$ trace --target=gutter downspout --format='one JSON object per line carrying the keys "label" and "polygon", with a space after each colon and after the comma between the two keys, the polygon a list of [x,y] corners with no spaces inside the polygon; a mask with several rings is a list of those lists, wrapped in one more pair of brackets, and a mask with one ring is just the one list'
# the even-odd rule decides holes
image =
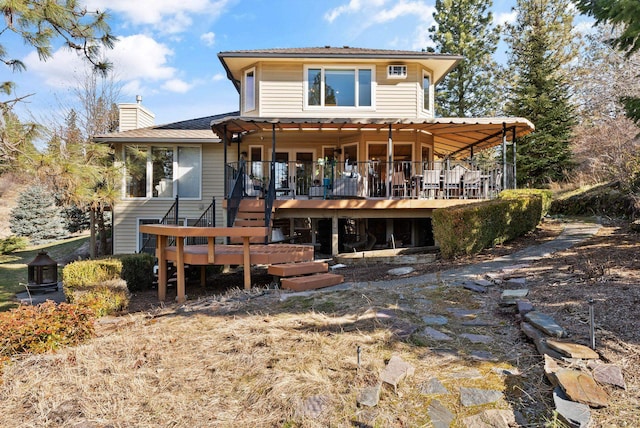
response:
{"label": "gutter downspout", "polygon": [[517,175],[516,154],[516,129],[514,126],[512,129],[512,135],[513,157],[513,172],[514,176],[513,181],[514,185],[514,189],[517,189]]}
{"label": "gutter downspout", "polygon": [[226,123],[223,127],[223,135],[222,139],[223,143],[223,168],[224,172],[223,174],[224,186],[224,190],[225,194],[224,196],[225,200],[228,199],[228,191],[229,193],[228,185],[227,162],[228,164],[227,143],[227,126]]}

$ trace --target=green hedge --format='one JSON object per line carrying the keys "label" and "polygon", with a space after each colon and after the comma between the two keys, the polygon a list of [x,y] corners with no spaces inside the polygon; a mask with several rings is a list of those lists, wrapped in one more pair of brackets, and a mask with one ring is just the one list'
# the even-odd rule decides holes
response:
{"label": "green hedge", "polygon": [[16,251],[27,249],[28,241],[25,237],[10,236],[4,239],[0,239],[0,254],[10,254]]}
{"label": "green hedge", "polygon": [[152,255],[145,253],[138,253],[140,254],[123,255],[118,257],[122,263],[122,267],[121,276],[126,282],[129,290],[133,292],[136,291],[148,290],[152,287],[154,278],[153,269],[155,263],[155,259]]}
{"label": "green hedge", "polygon": [[101,317],[114,314],[123,311],[128,307],[129,301],[129,292],[127,288],[127,283],[121,279],[116,279],[98,283],[92,286],[74,290],[66,295],[68,301],[91,311],[95,317]]}
{"label": "green hedge", "polygon": [[63,286],[66,294],[74,290],[94,286],[99,283],[107,281],[121,278],[122,264],[120,260],[109,258],[104,259],[76,261],[65,266],[63,270]]}
{"label": "green hedge", "polygon": [[539,189],[516,189],[514,190],[505,190],[500,193],[499,198],[504,199],[510,199],[528,195],[536,195],[542,197],[542,207],[541,218],[547,215],[550,211],[553,200],[553,194],[551,190]]}
{"label": "green hedge", "polygon": [[458,256],[475,254],[486,248],[518,237],[534,230],[542,217],[543,207],[542,196],[533,192],[519,193],[508,193],[496,200],[473,204],[434,210],[433,217],[433,225],[434,237],[440,246],[442,258],[452,258]]}

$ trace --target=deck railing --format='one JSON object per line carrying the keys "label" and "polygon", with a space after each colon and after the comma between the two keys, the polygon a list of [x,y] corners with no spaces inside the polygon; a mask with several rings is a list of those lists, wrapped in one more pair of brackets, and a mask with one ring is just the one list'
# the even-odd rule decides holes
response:
{"label": "deck railing", "polygon": [[[179,220],[178,216],[179,212],[179,198],[177,195],[174,202],[163,217],[159,222],[159,224],[172,225],[177,225]],[[143,241],[138,253],[146,252],[147,253],[154,254],[156,245],[156,236],[149,234],[143,234]]]}
{"label": "deck railing", "polygon": [[[376,160],[356,162],[348,164],[320,160],[312,162],[289,162],[247,161],[242,183],[245,197],[263,198],[272,186],[276,199],[317,198],[321,199],[340,198],[358,198],[375,199],[379,198],[408,199],[460,198],[492,199],[503,189],[513,188],[513,165],[509,164],[505,168],[499,162],[435,161],[431,162],[395,161],[390,165],[386,162]],[[238,163],[231,163],[228,168],[238,171]],[[272,183],[271,176],[275,177]]]}

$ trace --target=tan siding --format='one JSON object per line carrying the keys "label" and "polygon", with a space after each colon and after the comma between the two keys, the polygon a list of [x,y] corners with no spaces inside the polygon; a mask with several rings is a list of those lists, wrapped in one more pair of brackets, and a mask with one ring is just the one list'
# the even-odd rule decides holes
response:
{"label": "tan siding", "polygon": [[[376,90],[374,95],[375,103],[375,111],[364,109],[354,109],[304,110],[304,103],[305,90],[304,85],[304,63],[262,63],[259,68],[259,110],[255,113],[265,117],[375,117],[383,118],[394,117],[417,117],[424,116],[421,107],[421,92],[422,68],[415,64],[408,64],[408,75],[406,79],[387,79],[387,63],[381,63],[376,66],[375,71]],[[363,64],[342,64],[338,65],[365,65]]]}
{"label": "tan siding", "polygon": [[137,104],[119,104],[119,130],[120,132],[128,130],[152,126],[154,125],[154,115],[141,105]]}

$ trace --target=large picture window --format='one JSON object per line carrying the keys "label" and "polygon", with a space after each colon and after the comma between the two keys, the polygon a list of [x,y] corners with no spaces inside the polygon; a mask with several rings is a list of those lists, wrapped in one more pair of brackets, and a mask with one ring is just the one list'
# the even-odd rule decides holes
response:
{"label": "large picture window", "polygon": [[372,107],[373,103],[373,68],[360,68],[320,67],[320,68],[307,68],[307,106],[312,107]]}
{"label": "large picture window", "polygon": [[158,146],[144,147],[130,145],[124,147],[125,171],[125,198],[173,198],[177,196],[184,198],[201,198],[201,147],[185,146]]}

